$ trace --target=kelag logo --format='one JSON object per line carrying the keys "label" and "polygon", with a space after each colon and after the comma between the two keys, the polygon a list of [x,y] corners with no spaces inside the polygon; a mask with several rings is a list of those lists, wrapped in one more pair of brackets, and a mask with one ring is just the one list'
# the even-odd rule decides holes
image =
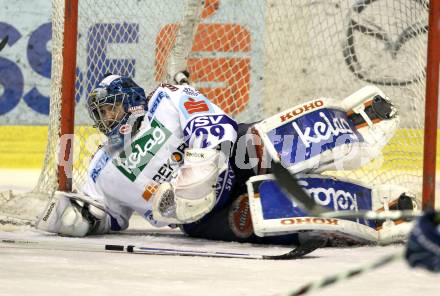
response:
{"label": "kelag logo", "polygon": [[154,119],[151,123],[151,128],[143,135],[138,139],[133,142],[129,148],[129,151],[122,151],[119,156],[113,160],[113,163],[119,171],[123,174],[130,180],[133,182],[160,149],[171,135],[171,132],[160,122]]}

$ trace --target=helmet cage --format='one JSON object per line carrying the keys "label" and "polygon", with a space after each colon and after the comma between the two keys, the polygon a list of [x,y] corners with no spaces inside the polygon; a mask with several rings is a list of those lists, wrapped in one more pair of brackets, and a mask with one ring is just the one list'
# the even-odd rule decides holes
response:
{"label": "helmet cage", "polygon": [[[127,121],[128,115],[127,111],[124,104],[128,99],[129,95],[125,93],[118,93],[120,94],[108,95],[96,100],[92,100],[89,104],[89,109],[90,116],[94,122],[96,127],[103,133],[108,136],[111,132]],[[119,111],[126,113],[117,120],[115,119],[111,120],[105,117],[107,116],[102,112],[104,106],[111,106],[105,109],[114,111],[117,105],[123,106],[123,110]]]}
{"label": "helmet cage", "polygon": [[[87,101],[89,114],[97,128],[108,137],[110,144],[119,144],[123,142],[124,134],[128,129],[121,129],[124,124],[133,125],[134,121],[129,121],[130,115],[134,119],[144,115],[148,108],[144,90],[135,83],[131,78],[119,76],[107,84],[102,83],[90,93]],[[111,106],[105,108],[107,111],[114,110],[118,104],[123,106],[124,115],[116,119],[109,119],[103,112],[105,106]]]}

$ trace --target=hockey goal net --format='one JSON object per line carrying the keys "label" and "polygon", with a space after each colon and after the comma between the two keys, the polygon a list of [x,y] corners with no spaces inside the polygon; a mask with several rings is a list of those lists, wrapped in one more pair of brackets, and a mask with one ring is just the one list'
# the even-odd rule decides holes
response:
{"label": "hockey goal net", "polygon": [[[188,24],[186,19],[192,12],[196,17],[193,31],[186,32],[182,57],[190,72],[192,84],[240,122],[250,122],[264,118],[300,103],[321,96],[342,99],[368,83],[377,85],[395,102],[401,116],[401,126],[392,140],[384,149],[382,157],[364,168],[342,174],[369,184],[393,183],[407,186],[420,197],[422,191],[426,80],[429,2],[425,0],[249,0],[236,1],[228,0],[185,1],[179,0],[126,1],[106,0],[53,0],[51,107],[47,151],[41,176],[33,194],[49,194],[58,188],[70,188],[70,176],[72,189],[78,189],[85,178],[89,159],[103,138],[92,127],[85,105],[87,94],[107,72],[132,76],[147,92],[166,79],[176,37]],[[69,88],[62,84],[70,79],[74,79],[74,96],[76,103],[74,115],[74,138],[66,134],[65,123],[70,124],[73,113],[62,111],[62,104],[70,96],[61,92]],[[69,69],[74,78],[67,78],[66,63],[76,58],[76,67]],[[75,46],[63,44],[67,34],[74,34]],[[69,172],[68,157],[73,160],[72,174]],[[73,143],[73,150],[64,153],[69,142]],[[77,22],[77,33],[73,30],[72,19]],[[59,168],[68,173],[64,176],[60,175]],[[77,17],[74,9],[77,1],[78,5]],[[199,6],[192,10],[188,9],[189,5]]]}

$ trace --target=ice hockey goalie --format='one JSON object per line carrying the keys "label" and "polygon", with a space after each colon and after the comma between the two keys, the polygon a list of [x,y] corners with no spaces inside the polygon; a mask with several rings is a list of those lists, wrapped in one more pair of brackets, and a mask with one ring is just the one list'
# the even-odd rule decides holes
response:
{"label": "ice hockey goalie", "polygon": [[[301,173],[302,184],[318,202],[334,210],[387,209],[391,207],[413,207],[412,200],[406,201],[407,189],[387,184],[384,188],[374,188],[356,181],[325,176],[319,174],[331,170],[347,170],[359,167],[377,157],[398,126],[398,114],[389,98],[376,87],[367,86],[343,100],[321,98],[312,100],[256,123],[237,123],[196,89],[188,85],[161,84],[149,95],[129,77],[111,75],[104,78],[90,94],[87,102],[90,115],[98,129],[107,136],[107,141],[95,154],[89,165],[87,180],[79,193],[56,192],[37,222],[37,228],[67,236],[83,236],[127,229],[132,214],[136,212],[154,226],[177,225],[190,236],[212,239],[262,243],[298,243],[299,233],[322,234],[327,237],[342,237],[360,242],[376,242],[380,240],[380,229],[385,226],[374,221],[324,220],[311,217],[286,199],[271,178],[270,165],[272,160],[279,161],[294,174]],[[283,226],[266,227],[276,220]],[[245,184],[253,177],[250,187]],[[376,200],[384,202],[379,207]]]}

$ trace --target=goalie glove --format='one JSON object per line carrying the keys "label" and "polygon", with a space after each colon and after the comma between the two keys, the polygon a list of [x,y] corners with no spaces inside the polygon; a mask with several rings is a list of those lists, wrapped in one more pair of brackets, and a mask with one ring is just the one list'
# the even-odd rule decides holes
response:
{"label": "goalie glove", "polygon": [[172,224],[179,224],[190,223],[198,220],[211,211],[215,204],[216,200],[215,186],[219,175],[226,167],[226,164],[219,167],[219,163],[225,163],[225,160],[219,160],[221,155],[219,151],[214,149],[186,149],[184,159],[184,166],[180,169],[179,174],[173,183],[165,182],[160,185],[153,199],[153,216],[156,220]]}
{"label": "goalie glove", "polygon": [[108,221],[108,216],[104,209],[104,207],[86,196],[75,193],[71,193],[56,191],[36,224],[37,229],[66,236],[81,237],[91,234],[100,234],[107,233],[110,228]]}

